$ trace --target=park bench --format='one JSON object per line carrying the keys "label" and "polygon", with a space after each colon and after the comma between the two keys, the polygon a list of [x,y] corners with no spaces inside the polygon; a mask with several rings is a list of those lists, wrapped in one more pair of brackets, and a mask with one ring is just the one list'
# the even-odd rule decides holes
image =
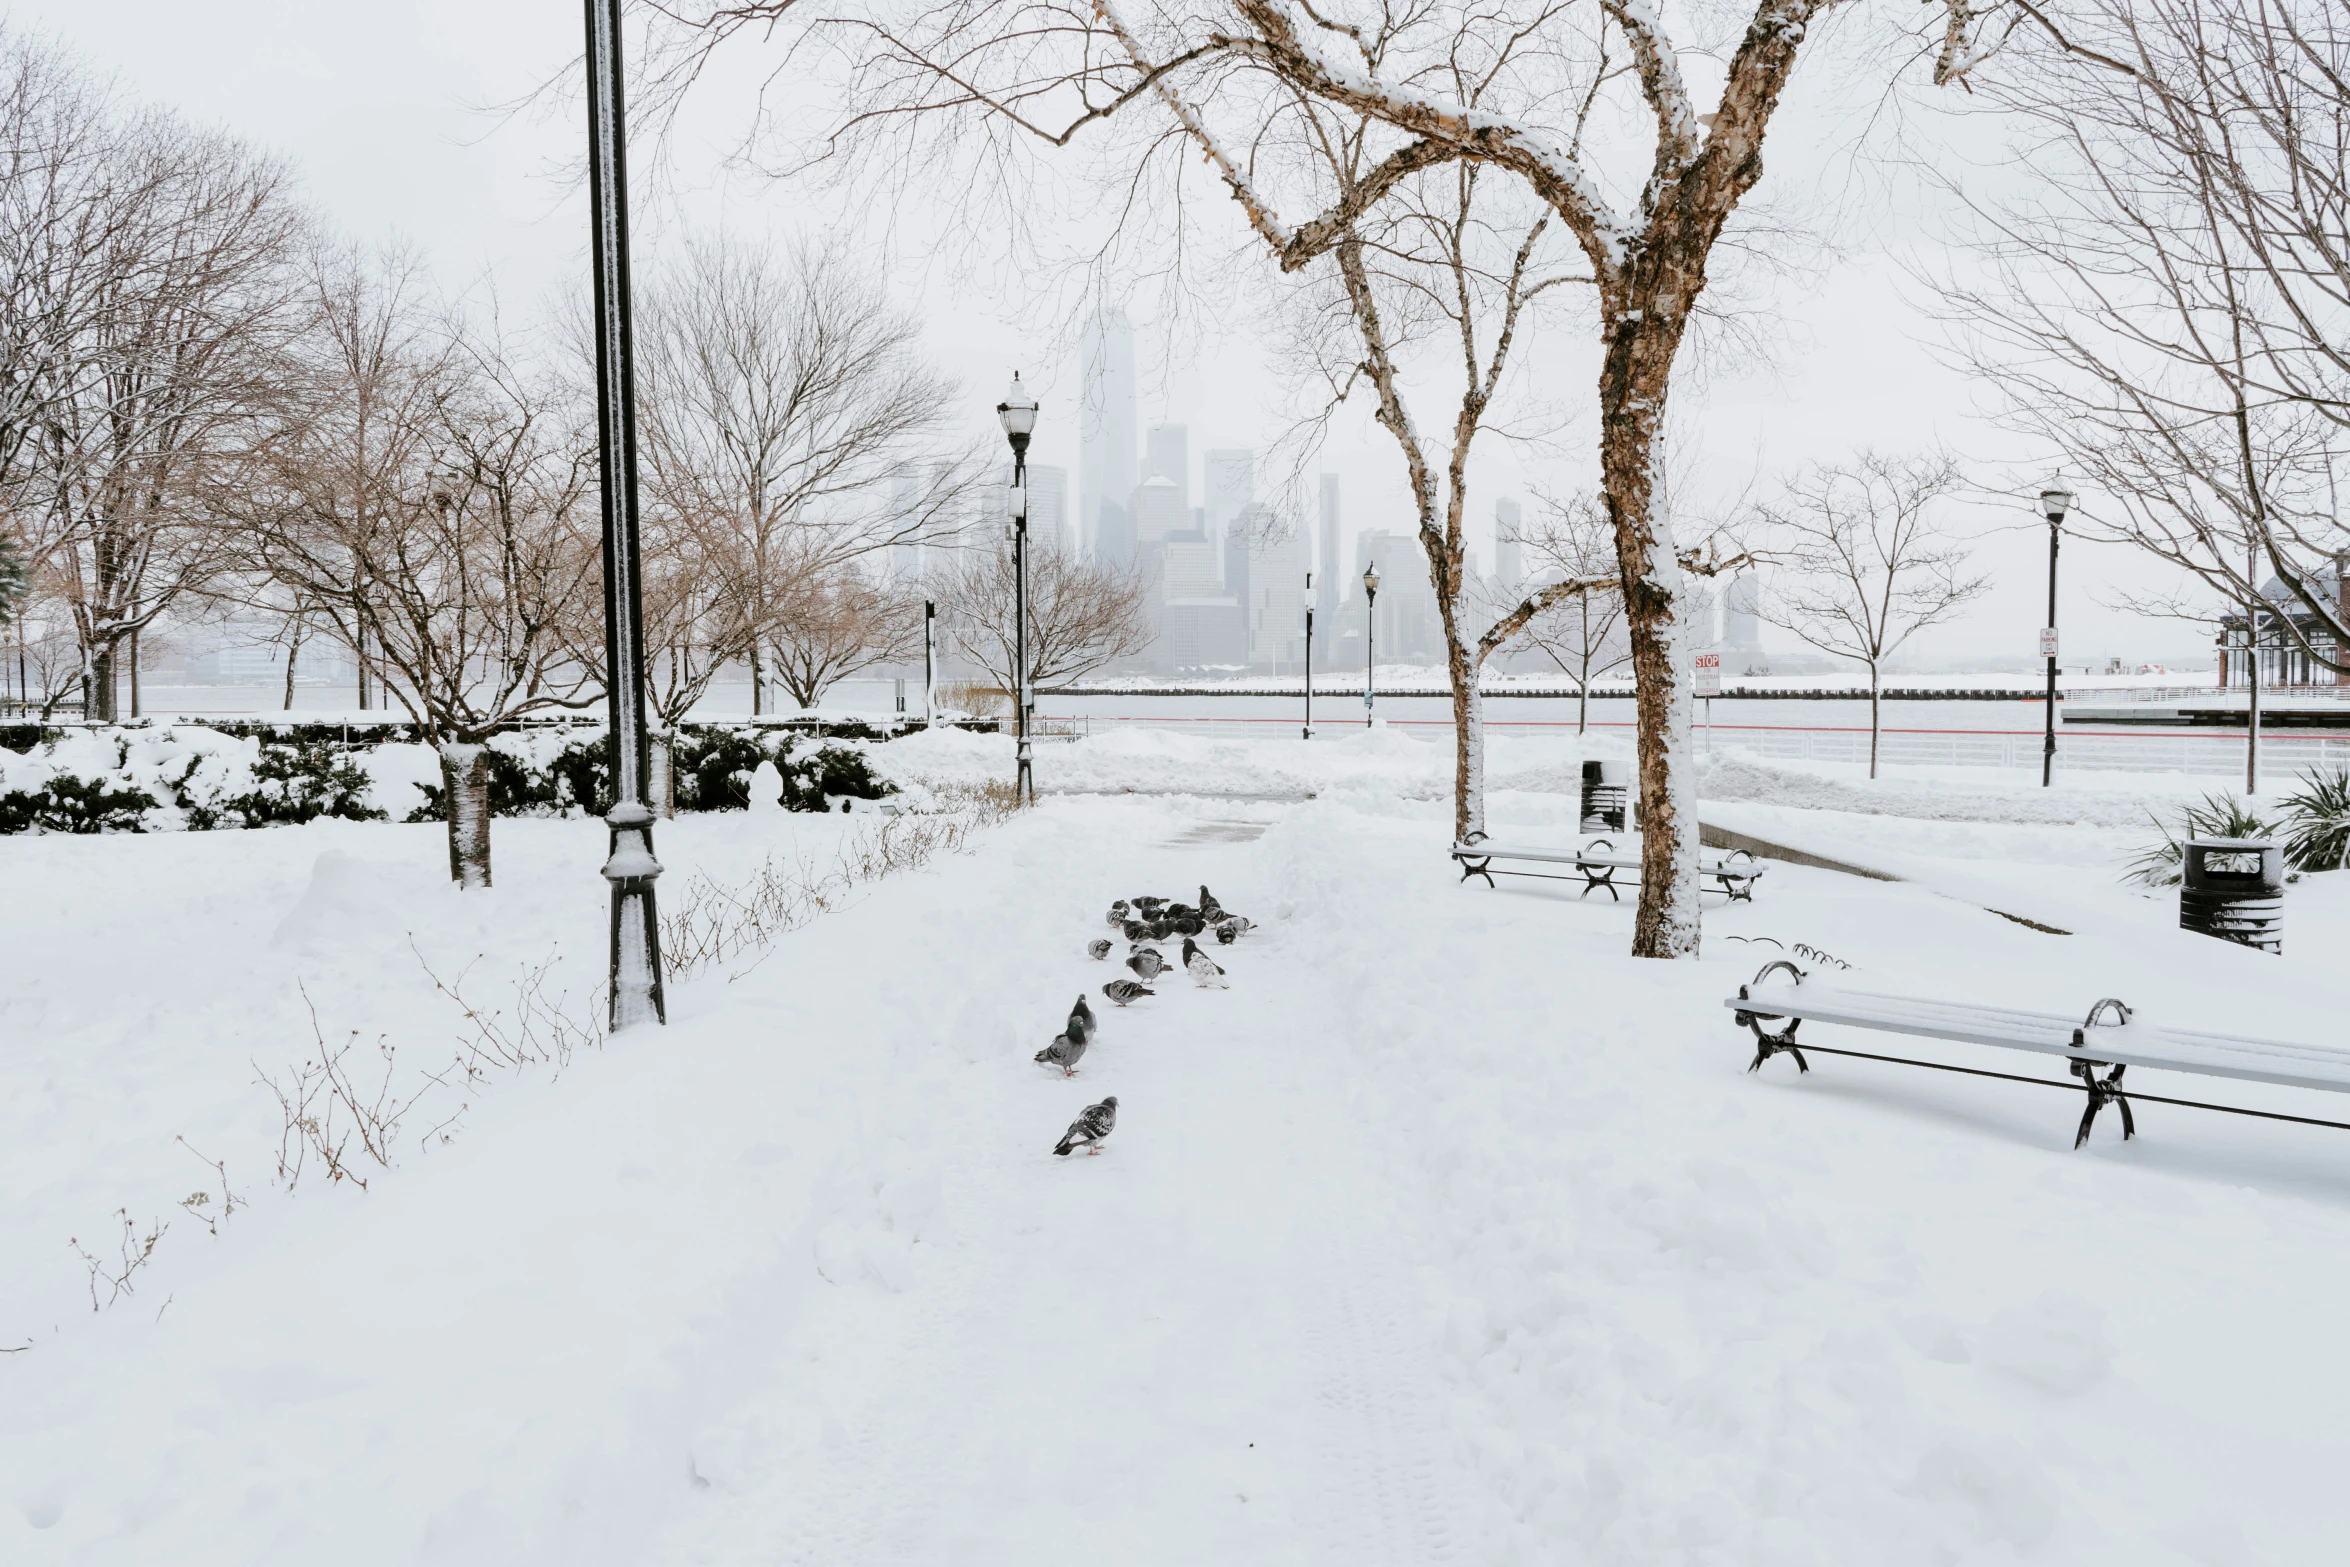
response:
{"label": "park bench", "polygon": [[[2099,1111],[2109,1103],[2118,1109],[2125,1139],[2135,1136],[2133,1099],[2350,1130],[2350,1123],[2123,1090],[2124,1071],[2133,1065],[2143,1068],[2350,1093],[2350,1050],[2167,1027],[2138,1020],[2123,1000],[2101,998],[2082,1019],[1969,1002],[1942,1001],[1808,983],[1806,972],[1787,960],[1774,960],[1725,1003],[1759,1045],[1749,1072],[1781,1052],[1793,1057],[1801,1073],[1810,1070],[1804,1051],[1949,1071],[2087,1093],[2074,1146],[2085,1144]],[[2074,1083],[1821,1045],[1813,1038],[1797,1044],[1797,1029],[1804,1021],[2035,1053],[2065,1060]]]}
{"label": "park bench", "polygon": [[[1618,870],[1638,870],[1642,864],[1637,854],[1618,851],[1610,839],[1597,838],[1574,850],[1510,847],[1490,843],[1483,833],[1474,833],[1451,849],[1451,856],[1462,865],[1462,880],[1482,875],[1491,887],[1496,874],[1571,881],[1575,877],[1551,871],[1494,869],[1494,861],[1505,861],[1569,867],[1585,882],[1582,896],[1602,887],[1619,901],[1621,896],[1613,878]],[[1700,860],[1700,882],[1709,881],[1731,901],[1752,901],[1753,886],[1765,868],[1749,851],[1734,850],[1725,854],[1702,850]]]}

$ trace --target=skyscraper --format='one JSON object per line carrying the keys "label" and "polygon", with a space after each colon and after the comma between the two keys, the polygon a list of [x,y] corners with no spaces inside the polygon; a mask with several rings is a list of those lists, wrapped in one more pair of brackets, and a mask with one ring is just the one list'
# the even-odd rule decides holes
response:
{"label": "skyscraper", "polygon": [[1515,588],[1523,579],[1523,528],[1520,504],[1515,499],[1504,497],[1496,501],[1496,582],[1506,590]]}
{"label": "skyscraper", "polygon": [[1145,482],[1155,478],[1165,478],[1175,485],[1178,509],[1187,515],[1192,505],[1188,485],[1188,428],[1182,423],[1159,423],[1149,427],[1142,476]]}
{"label": "skyscraper", "polygon": [[1078,544],[1070,525],[1068,502],[1068,473],[1064,467],[1032,464],[1027,471],[1029,490],[1029,527],[1032,541],[1065,554],[1075,554]]}
{"label": "skyscraper", "polygon": [[1252,503],[1235,523],[1235,531],[1245,539],[1245,564],[1239,589],[1247,613],[1248,665],[1280,675],[1300,671],[1304,655],[1304,577],[1307,565],[1307,541],[1303,526],[1280,526],[1262,504]]}
{"label": "skyscraper", "polygon": [[1086,324],[1081,345],[1079,531],[1087,548],[1101,564],[1123,567],[1131,560],[1134,532],[1125,508],[1141,476],[1137,459],[1135,367],[1132,329],[1122,309],[1112,306],[1097,311]]}
{"label": "skyscraper", "polygon": [[1253,451],[1246,449],[1218,449],[1205,452],[1202,459],[1205,530],[1211,538],[1223,538],[1229,535],[1231,525],[1255,498],[1253,486]]}
{"label": "skyscraper", "polygon": [[1340,511],[1340,482],[1337,474],[1325,473],[1320,476],[1318,549],[1312,566],[1316,574],[1316,611],[1322,622],[1323,635],[1335,642],[1340,591],[1341,559],[1339,545]]}

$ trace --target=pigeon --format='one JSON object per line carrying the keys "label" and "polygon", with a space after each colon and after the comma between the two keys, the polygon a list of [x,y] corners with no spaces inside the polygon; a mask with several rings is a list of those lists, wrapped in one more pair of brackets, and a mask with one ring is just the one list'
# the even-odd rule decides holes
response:
{"label": "pigeon", "polygon": [[1205,922],[1195,914],[1169,921],[1171,935],[1180,935],[1188,938],[1196,936],[1204,932],[1206,928]]}
{"label": "pigeon", "polygon": [[1122,932],[1130,942],[1138,942],[1149,936],[1149,928],[1146,922],[1128,920],[1123,925]]}
{"label": "pigeon", "polygon": [[1076,1064],[1087,1050],[1087,1039],[1066,1033],[1056,1036],[1051,1045],[1034,1056],[1037,1063],[1058,1068],[1064,1077],[1076,1075]]}
{"label": "pigeon", "polygon": [[1139,896],[1132,900],[1134,909],[1146,917],[1150,917],[1165,906],[1167,900],[1153,896]]}
{"label": "pigeon", "polygon": [[1149,927],[1148,934],[1150,939],[1156,941],[1165,941],[1172,936],[1173,930],[1170,922],[1162,918],[1153,920]]}
{"label": "pigeon", "polygon": [[1212,924],[1218,922],[1223,916],[1222,907],[1204,883],[1199,890],[1199,898],[1198,911],[1203,920]]}
{"label": "pigeon", "polygon": [[1144,947],[1134,953],[1127,961],[1126,966],[1145,982],[1152,981],[1169,966],[1164,957],[1156,948]]}
{"label": "pigeon", "polygon": [[1076,1000],[1071,1013],[1071,1021],[1081,1021],[1089,1036],[1098,1029],[1098,1022],[1081,991]]}
{"label": "pigeon", "polygon": [[1211,985],[1228,988],[1224,975],[1225,971],[1203,952],[1192,939],[1186,937],[1182,950],[1184,966],[1196,983],[1204,987]]}
{"label": "pigeon", "polygon": [[1161,916],[1171,922],[1187,918],[1196,917],[1198,912],[1186,904],[1177,903],[1169,905],[1161,911]]}
{"label": "pigeon", "polygon": [[1113,1094],[1096,1104],[1088,1106],[1070,1126],[1062,1139],[1053,1151],[1056,1156],[1067,1156],[1076,1145],[1086,1144],[1089,1155],[1099,1153],[1099,1144],[1114,1130],[1118,1100]]}
{"label": "pigeon", "polygon": [[1129,980],[1113,980],[1103,987],[1104,995],[1122,1008],[1138,997],[1155,996],[1155,991]]}
{"label": "pigeon", "polygon": [[1087,951],[1094,960],[1106,960],[1112,950],[1113,942],[1107,938],[1098,938],[1089,943]]}
{"label": "pigeon", "polygon": [[1244,916],[1228,915],[1216,928],[1219,941],[1228,945],[1254,928],[1253,922]]}
{"label": "pigeon", "polygon": [[1114,928],[1119,927],[1130,918],[1130,910],[1126,902],[1121,900],[1114,903],[1108,911],[1107,923]]}

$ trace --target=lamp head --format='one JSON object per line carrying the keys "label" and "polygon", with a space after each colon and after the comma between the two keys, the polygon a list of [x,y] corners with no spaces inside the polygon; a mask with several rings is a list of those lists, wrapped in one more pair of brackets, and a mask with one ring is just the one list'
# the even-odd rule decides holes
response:
{"label": "lamp head", "polygon": [[1362,580],[1367,598],[1374,598],[1381,582],[1374,562],[1367,567]]}
{"label": "lamp head", "polygon": [[1016,371],[1011,385],[997,410],[1001,424],[1016,453],[1024,454],[1035,425],[1039,409],[1037,401],[1025,391]]}
{"label": "lamp head", "polygon": [[2077,498],[2074,493],[2062,486],[2061,481],[2054,481],[2040,493],[2039,500],[2044,515],[2052,524],[2061,524],[2075,503]]}

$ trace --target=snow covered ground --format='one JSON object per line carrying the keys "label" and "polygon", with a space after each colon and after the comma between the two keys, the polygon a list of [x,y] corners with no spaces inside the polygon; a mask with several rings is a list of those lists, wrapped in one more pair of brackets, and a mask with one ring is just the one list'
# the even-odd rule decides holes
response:
{"label": "snow covered ground", "polygon": [[[500,821],[494,892],[451,892],[437,828],[350,824],[174,837],[7,840],[0,1029],[0,1323],[0,1389],[0,1562],[49,1563],[1034,1563],[2145,1563],[2338,1561],[2350,1358],[2350,1142],[2341,1133],[2147,1106],[2139,1140],[2072,1151],[2069,1095],[1853,1061],[1744,1072],[1751,1048],[1721,1008],[1767,936],[1833,951],[1870,984],[2073,1010],[2115,993],[2168,1020],[2338,1038],[2350,883],[2311,877],[2292,891],[2283,960],[2177,933],[2174,909],[2113,885],[2136,805],[2196,792],[2178,779],[2063,780],[2076,809],[1989,816],[1982,774],[1874,787],[1828,768],[1726,774],[1708,813],[1882,859],[1897,884],[1774,865],[1754,905],[1708,910],[1706,960],[1665,966],[1624,957],[1631,909],[1544,883],[1460,884],[1446,860],[1448,752],[1397,732],[1243,746],[1134,730],[1041,749],[1046,802],[951,857],[859,888],[758,961],[677,986],[670,1026],[473,1086],[452,1141],[407,1137],[369,1184],[273,1189],[280,1109],[255,1079],[315,1052],[308,1018],[426,1061],[462,1028],[407,944],[484,1002],[559,949],[577,1011],[602,957],[594,823]],[[1120,1013],[1084,950],[1110,897],[1205,883],[1263,928],[1228,951],[1229,992],[1174,984]],[[714,816],[664,825],[665,894],[697,873],[732,884],[768,855],[826,864],[871,818]],[[1495,831],[1572,833],[1573,741],[1496,743]],[[69,1236],[111,1258],[116,1209],[172,1222],[126,1298],[94,1314]],[[1003,774],[1006,742],[944,733],[881,748],[888,767],[941,782]],[[1082,989],[1105,1028],[1073,1081],[1030,1062]],[[1079,1107],[1117,1093],[1121,1122],[1099,1159],[1048,1156]],[[211,1234],[179,1200],[215,1177],[184,1134],[249,1202]],[[2063,904],[2074,935],[2045,936],[1982,907],[2024,894]],[[2342,1106],[2244,1089],[2235,1098],[2337,1116]]]}

